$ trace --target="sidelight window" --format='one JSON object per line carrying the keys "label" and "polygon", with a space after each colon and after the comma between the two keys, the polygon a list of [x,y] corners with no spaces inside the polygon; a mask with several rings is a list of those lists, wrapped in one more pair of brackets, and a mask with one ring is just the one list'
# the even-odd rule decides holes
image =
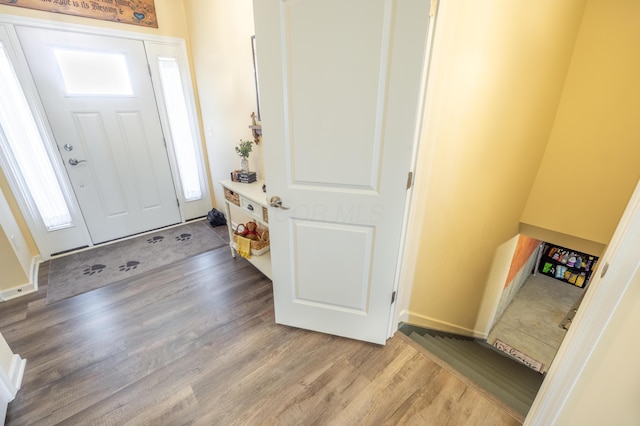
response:
{"label": "sidelight window", "polygon": [[176,58],[170,57],[157,57],[157,63],[160,75],[161,87],[164,98],[171,136],[174,146],[183,193],[186,201],[198,200],[202,198],[202,189],[194,136],[187,107],[187,101],[184,91],[178,62]]}
{"label": "sidelight window", "polygon": [[30,195],[30,204],[38,213],[48,231],[65,228],[73,225],[69,209],[46,149],[45,144],[31,111],[26,98],[4,46],[0,40],[0,147],[16,178],[21,186],[25,187]]}

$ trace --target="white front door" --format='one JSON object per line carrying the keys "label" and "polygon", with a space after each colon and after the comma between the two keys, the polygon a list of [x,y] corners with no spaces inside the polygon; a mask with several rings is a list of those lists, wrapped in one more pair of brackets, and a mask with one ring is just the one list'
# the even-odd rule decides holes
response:
{"label": "white front door", "polygon": [[17,32],[46,111],[60,152],[93,242],[98,243],[180,222],[181,220],[143,44],[135,40],[25,27],[16,27]]}
{"label": "white front door", "polygon": [[382,344],[386,341],[399,254],[412,150],[417,137],[426,58],[430,2],[422,0],[332,0],[314,1],[292,0],[255,0],[254,9],[268,197],[279,196],[285,209],[272,208],[269,213],[272,245],[273,279],[276,321],[279,323]]}

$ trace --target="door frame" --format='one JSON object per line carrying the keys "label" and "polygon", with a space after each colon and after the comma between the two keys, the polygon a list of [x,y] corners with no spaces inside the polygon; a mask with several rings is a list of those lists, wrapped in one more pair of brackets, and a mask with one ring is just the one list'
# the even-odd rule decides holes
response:
{"label": "door frame", "polygon": [[[170,164],[174,189],[178,199],[181,222],[205,215],[211,207],[211,196],[210,181],[206,166],[199,114],[195,99],[195,90],[192,79],[191,65],[188,58],[185,39],[175,37],[152,35],[124,30],[118,30],[68,23],[0,14],[0,25],[6,27],[10,34],[10,47],[16,57],[15,67],[17,72],[28,76],[20,80],[27,98],[41,130],[48,136],[49,142],[46,146],[53,164],[60,178],[63,192],[67,195],[71,210],[77,210],[82,218],[75,195],[66,172],[62,167],[61,160],[41,101],[32,78],[14,28],[16,26],[23,26],[109,37],[139,40],[143,42],[150,71],[153,88]],[[158,67],[152,60],[158,53],[175,56],[179,64],[183,88],[188,111],[192,114],[190,123],[195,141],[198,167],[201,172],[202,198],[195,201],[187,202],[182,189],[175,151],[164,109],[164,97],[157,77]],[[1,164],[7,178],[11,191],[17,202],[43,260],[48,260],[52,253],[51,237],[43,227],[37,213],[30,206],[30,197],[23,195],[25,190],[12,175],[12,168],[2,160]],[[94,246],[83,218],[74,225],[79,226],[86,246]]]}
{"label": "door frame", "polygon": [[[427,38],[423,74],[421,78],[421,93],[418,105],[415,138],[413,143],[410,170],[411,175],[408,179],[408,187],[406,197],[400,242],[400,248],[394,281],[394,292],[396,296],[395,302],[391,308],[387,334],[388,339],[392,337],[399,328],[399,324],[407,319],[413,279],[413,274],[417,260],[416,256],[417,250],[407,250],[419,246],[419,241],[412,239],[407,230],[419,225],[413,217],[415,211],[420,211],[420,199],[414,198],[416,183],[415,177],[417,172],[419,159],[423,155],[421,151],[431,151],[436,145],[428,143],[425,138],[425,129],[428,99],[429,95],[429,73],[431,65],[435,32],[437,25],[438,10],[439,2],[435,0],[431,0],[430,21]],[[427,166],[424,171],[425,181],[429,176],[431,167]],[[419,235],[421,232],[413,232],[413,235]],[[427,158],[433,158],[430,154]]]}

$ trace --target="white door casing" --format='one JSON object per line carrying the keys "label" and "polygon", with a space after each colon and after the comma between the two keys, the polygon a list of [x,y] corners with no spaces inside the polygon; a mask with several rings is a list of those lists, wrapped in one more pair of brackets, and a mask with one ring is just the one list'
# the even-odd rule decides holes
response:
{"label": "white door casing", "polygon": [[[149,72],[142,41],[28,27],[16,27],[17,32],[46,111],[64,163],[93,242],[98,243],[180,222],[181,220]],[[124,54],[134,94],[128,96],[79,95],[73,96],[66,94],[63,78],[54,53],[55,48],[94,52]],[[69,163],[73,160],[87,160],[74,166]],[[68,144],[74,148],[70,151],[63,149]]]}
{"label": "white door casing", "polygon": [[[19,166],[13,157],[4,152],[0,156],[0,165],[6,177],[44,260],[48,259],[50,254],[91,244],[81,212],[70,186],[66,172],[59,161],[59,157],[52,141],[53,137],[26,62],[18,43],[16,34],[13,26],[8,24],[0,23],[0,40],[10,61],[30,109],[35,123],[44,142],[43,146],[54,170],[55,174],[71,215],[72,225],[54,230],[48,229],[41,217],[35,202],[28,194],[28,185],[19,172]],[[0,128],[0,144],[9,145],[5,138],[4,132]]]}
{"label": "white door casing", "polygon": [[[189,62],[184,41],[177,42],[153,41],[146,40],[145,47],[149,66],[151,70],[157,105],[169,154],[169,160],[173,172],[174,186],[179,200],[183,219],[188,220],[200,217],[206,216],[212,205],[208,181],[198,117],[197,109],[189,67]],[[168,58],[175,59],[179,67],[180,77],[185,106],[187,111],[192,140],[185,135],[179,140],[174,140],[167,104],[171,102],[164,97],[160,75],[159,58]],[[182,189],[182,172],[175,154],[179,150],[178,145],[191,144],[196,155],[195,163],[188,166],[196,169],[199,179],[201,194],[200,199],[188,199]]]}
{"label": "white door casing", "polygon": [[288,210],[271,208],[269,213],[276,322],[284,324],[382,344],[386,341],[405,208],[407,176],[411,165],[412,148],[417,139],[422,85],[426,56],[430,2],[421,1],[367,0],[348,1],[254,0],[254,10],[265,155],[268,197],[279,196]]}

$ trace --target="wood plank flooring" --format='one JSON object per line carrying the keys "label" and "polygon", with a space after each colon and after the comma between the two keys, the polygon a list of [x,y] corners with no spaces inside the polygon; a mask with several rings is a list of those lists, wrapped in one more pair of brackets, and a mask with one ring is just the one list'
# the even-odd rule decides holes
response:
{"label": "wood plank flooring", "polygon": [[[0,330],[14,351],[28,360],[21,391],[8,408],[7,425],[45,425],[60,424],[103,425],[430,425],[514,425],[521,424],[503,406],[441,366],[398,333],[384,347],[274,324],[271,282],[245,260],[231,257],[228,248],[217,249],[142,276],[46,306],[46,284],[36,293],[0,304]],[[41,284],[47,281],[47,263],[41,265]]]}

